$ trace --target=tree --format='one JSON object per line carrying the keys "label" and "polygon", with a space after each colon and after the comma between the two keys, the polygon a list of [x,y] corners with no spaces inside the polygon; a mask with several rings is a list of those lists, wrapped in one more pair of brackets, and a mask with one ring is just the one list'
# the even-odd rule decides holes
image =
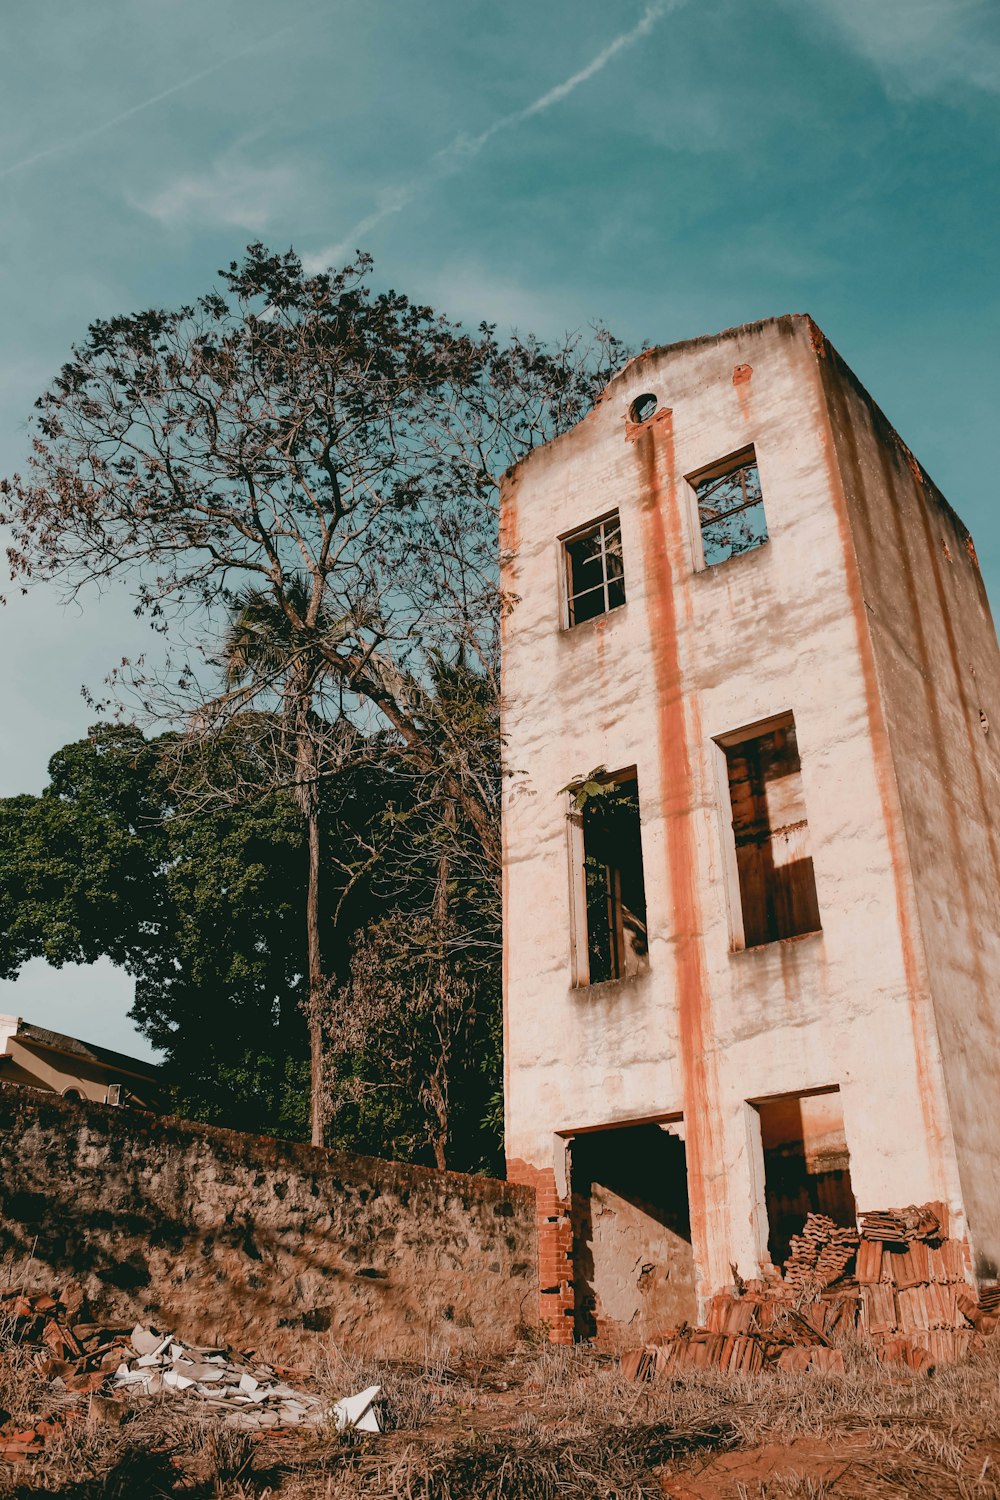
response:
{"label": "tree", "polygon": [[[214,800],[231,774],[235,800],[194,816],[175,790],[177,734],[147,740],[135,726],[101,725],[51,758],[49,783],[40,795],[0,799],[0,976],[11,978],[34,956],[58,966],[109,956],[137,981],[133,1019],[165,1055],[179,1110],[197,1119],[298,1138],[309,1133],[310,1061],[304,1011],[305,929],[301,917],[308,881],[308,848],[300,809],[291,790],[248,799],[243,788],[269,726],[232,720],[218,765],[197,770],[211,777]],[[493,1103],[500,1083],[499,984],[492,954],[492,887],[477,882],[474,834],[457,819],[441,832],[432,796],[394,760],[383,742],[320,781],[319,927],[326,937],[322,963],[330,981],[322,1017],[329,1048],[324,1071],[325,1120],[333,1143],[341,1147],[467,1169],[496,1168],[500,1141]],[[443,853],[449,871],[446,945],[435,922]],[[241,726],[251,743],[238,747]]]}
{"label": "tree", "polygon": [[346,1144],[443,1168],[496,1171],[502,1159],[502,1129],[497,1109],[501,1078],[500,976],[497,969],[469,964],[460,950],[443,959],[439,935],[430,921],[401,912],[374,922],[358,936],[347,981],[333,997],[327,1032],[327,1112],[334,1136]]}
{"label": "tree", "polygon": [[[217,646],[242,588],[264,589],[302,643],[314,647],[337,682],[345,713],[391,726],[418,765],[434,771],[436,760],[420,724],[429,652],[461,650],[492,675],[501,605],[497,582],[497,482],[500,472],[530,447],[572,424],[589,406],[620,356],[620,345],[605,333],[587,346],[574,337],[552,352],[530,337],[501,344],[486,323],[473,336],[396,292],[372,294],[366,255],[340,270],[307,277],[293,252],[275,256],[258,244],[221,276],[228,296],[215,291],[173,312],[152,311],[96,322],[50,389],[37,400],[29,473],[4,481],[1,521],[11,527],[13,576],[59,581],[70,593],[123,572],[133,580],[138,608],[163,628],[173,614],[196,624],[208,664],[218,669]],[[464,808],[485,849],[498,861],[499,835],[491,793],[450,766],[442,777],[447,795]],[[196,683],[190,659],[168,670],[170,689],[184,693]],[[149,676],[132,676],[155,709],[165,707]],[[322,631],[326,620],[342,622],[334,638]]]}
{"label": "tree", "polygon": [[[295,799],[306,827],[308,848],[308,875],[305,902],[307,949],[307,1013],[310,1042],[311,1090],[310,1120],[312,1145],[324,1144],[323,1067],[321,1014],[326,984],[320,937],[320,777],[341,759],[330,753],[331,744],[341,749],[345,738],[318,712],[318,700],[331,670],[321,646],[334,644],[345,634],[345,622],[329,619],[321,609],[311,612],[308,581],[291,577],[287,593],[293,609],[291,618],[278,608],[273,593],[250,587],[238,596],[222,649],[229,695],[256,699],[263,693],[278,693],[281,705],[278,742],[283,751],[277,777],[282,781],[281,761],[291,758]],[[231,706],[228,698],[213,706],[216,713]],[[312,619],[311,629],[302,629],[294,622]],[[265,778],[265,789],[270,789],[274,777]]]}
{"label": "tree", "polygon": [[[54,582],[70,595],[119,574],[133,581],[138,610],[171,640],[165,668],[157,673],[128,663],[111,675],[114,687],[154,720],[189,725],[177,785],[195,806],[210,782],[192,773],[191,743],[225,758],[229,723],[238,720],[241,757],[248,718],[260,731],[245,788],[259,798],[293,786],[303,808],[324,768],[311,757],[315,689],[321,681],[336,723],[349,723],[368,745],[379,735],[419,795],[440,799],[439,836],[452,823],[495,891],[499,880],[499,752],[457,732],[451,702],[435,690],[436,663],[450,662],[475,675],[495,735],[500,621],[505,606],[498,585],[497,480],[510,462],[579,419],[622,357],[621,345],[601,330],[590,343],[573,336],[552,350],[530,337],[501,342],[490,324],[471,334],[397,292],[372,292],[370,259],[308,277],[293,252],[277,255],[256,244],[222,276],[223,289],[173,311],[153,310],[95,323],[36,407],[29,471],[1,483],[0,520],[12,530],[12,576]],[[265,652],[244,654],[246,677],[218,693],[235,661],[231,622],[264,620],[283,665],[267,669]],[[309,979],[321,988],[316,946],[310,949]],[[282,752],[290,727],[296,755],[290,769]]]}
{"label": "tree", "polygon": [[167,1074],[177,1084],[179,1106],[194,1117],[300,1137],[306,1112],[308,1056],[301,1006],[305,943],[297,917],[306,875],[304,840],[295,801],[288,793],[195,819],[179,817],[162,761],[171,736],[149,741],[134,727],[104,725],[52,756],[49,784],[40,796],[0,799],[0,974],[13,978],[30,957],[43,957],[55,966],[110,957],[137,981],[133,1016],[152,1042],[167,1053]]}
{"label": "tree", "polygon": [[408,764],[405,753],[393,759],[391,785],[396,800],[386,808],[379,833],[389,841],[374,892],[377,915],[358,935],[343,982],[328,989],[324,1014],[331,1086],[327,1090],[327,1108],[335,1129],[380,1130],[380,1147],[437,1165],[496,1169],[500,1142],[496,1116],[502,1045],[498,952],[501,944],[499,893],[473,826],[441,787],[442,774],[451,756],[461,753],[487,784],[500,785],[500,749],[496,701],[484,676],[460,660],[449,664],[437,656],[430,664],[430,683],[422,729],[435,749],[441,770],[436,777]]}
{"label": "tree", "polygon": [[168,858],[161,820],[172,801],[154,749],[137,730],[107,729],[80,743],[67,746],[49,761],[50,783],[41,797],[21,796],[0,800],[0,975],[10,979],[30,957],[43,957],[54,965],[93,962],[104,955],[131,972],[156,970],[150,941],[170,925],[169,898],[157,872]]}

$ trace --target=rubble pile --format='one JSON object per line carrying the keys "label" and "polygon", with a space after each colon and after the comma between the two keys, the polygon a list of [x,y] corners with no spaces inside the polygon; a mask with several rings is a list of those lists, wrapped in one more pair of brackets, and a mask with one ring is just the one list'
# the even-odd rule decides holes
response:
{"label": "rubble pile", "polygon": [[142,1394],[185,1393],[201,1398],[206,1410],[245,1430],[321,1425],[332,1417],[339,1431],[350,1427],[375,1433],[381,1430],[373,1404],[382,1389],[376,1385],[329,1407],[320,1397],[293,1389],[278,1378],[279,1371],[267,1364],[233,1361],[222,1348],[188,1345],[169,1334],[162,1337],[137,1324],[130,1336],[130,1347],[115,1372],[114,1384]]}
{"label": "rubble pile", "polygon": [[1000,1328],[1000,1288],[984,1290],[977,1303],[968,1284],[963,1243],[948,1238],[944,1206],[935,1203],[860,1214],[860,1230],[839,1226],[823,1214],[808,1214],[800,1234],[792,1238],[783,1274],[743,1283],[737,1276],[734,1289],[711,1298],[704,1328],[682,1327],[623,1357],[622,1369],[633,1378],[643,1379],[689,1369],[716,1368],[729,1373],[748,1373],[768,1367],[801,1372],[810,1370],[839,1373],[844,1369],[843,1351],[832,1343],[832,1335],[860,1328],[870,1338],[876,1357],[921,1371],[958,1360],[967,1352],[974,1334],[991,1335]]}
{"label": "rubble pile", "polygon": [[978,1299],[973,1296],[969,1287],[960,1288],[957,1297],[958,1306],[963,1315],[972,1325],[976,1333],[988,1337],[995,1334],[1000,1324],[1000,1286],[981,1289]]}
{"label": "rubble pile", "polygon": [[753,1373],[767,1365],[796,1370],[815,1369],[843,1373],[843,1353],[832,1346],[826,1329],[836,1326],[840,1316],[839,1306],[808,1303],[797,1307],[777,1301],[763,1282],[748,1283],[742,1295],[719,1294],[710,1301],[706,1328],[680,1330],[661,1345],[647,1347],[648,1373],[665,1374],[700,1368],[716,1368],[728,1373]]}
{"label": "rubble pile", "polygon": [[39,1346],[35,1362],[40,1374],[50,1379],[59,1392],[87,1393],[100,1387],[107,1378],[108,1367],[118,1362],[117,1350],[128,1332],[126,1328],[87,1320],[82,1289],[73,1282],[49,1295],[28,1295],[22,1289],[10,1287],[0,1290],[0,1322],[7,1326],[14,1340],[23,1346]]}
{"label": "rubble pile", "polygon": [[[187,1345],[170,1334],[162,1336],[138,1325],[131,1332],[128,1345],[113,1375],[113,1386],[146,1395],[184,1393],[201,1399],[206,1411],[246,1430],[320,1424],[330,1418],[330,1409],[319,1396],[298,1391],[281,1381],[272,1365],[231,1360],[222,1348]],[[363,1430],[380,1431],[371,1405],[380,1388],[371,1387],[365,1409],[369,1421]]]}
{"label": "rubble pile", "polygon": [[[12,1342],[32,1352],[33,1363],[52,1395],[52,1414],[23,1430],[6,1413],[0,1412],[0,1459],[19,1461],[36,1455],[72,1421],[101,1412],[101,1421],[122,1421],[129,1396],[196,1397],[201,1410],[243,1430],[264,1431],[334,1424],[338,1430],[382,1431],[374,1404],[381,1391],[377,1385],[331,1404],[316,1394],[293,1388],[282,1379],[290,1371],[252,1358],[251,1350],[240,1361],[223,1348],[189,1345],[173,1335],[156,1333],[140,1325],[129,1328],[86,1320],[82,1290],[72,1283],[50,1295],[29,1295],[19,1288],[0,1289],[0,1320]],[[81,1395],[91,1398],[86,1408],[79,1405]]]}
{"label": "rubble pile", "polygon": [[47,1445],[82,1415],[77,1398],[97,1392],[109,1379],[109,1365],[118,1361],[117,1349],[126,1330],[87,1321],[82,1289],[72,1282],[48,1295],[28,1295],[19,1287],[0,1288],[0,1327],[11,1342],[34,1351],[33,1361],[39,1374],[47,1381],[53,1403],[47,1415],[25,1428],[5,1412],[0,1412],[0,1459],[19,1463],[42,1452]]}

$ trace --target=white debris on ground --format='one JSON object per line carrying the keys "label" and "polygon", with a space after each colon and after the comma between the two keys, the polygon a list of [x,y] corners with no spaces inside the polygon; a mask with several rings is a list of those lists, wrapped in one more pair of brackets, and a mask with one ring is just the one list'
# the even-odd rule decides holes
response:
{"label": "white debris on ground", "polygon": [[160,1335],[137,1324],[130,1337],[131,1351],[123,1348],[123,1359],[114,1376],[114,1385],[142,1395],[183,1394],[199,1397],[204,1409],[226,1419],[227,1424],[250,1430],[309,1425],[314,1426],[332,1420],[340,1432],[352,1428],[369,1433],[382,1431],[373,1404],[382,1389],[377,1385],[337,1402],[332,1408],[319,1396],[296,1390],[280,1381],[274,1369],[264,1364],[252,1365],[231,1360],[223,1349],[188,1345],[170,1334]]}
{"label": "white debris on ground", "polygon": [[352,1428],[359,1431],[380,1432],[381,1428],[373,1404],[381,1389],[380,1385],[374,1385],[351,1397],[343,1398],[334,1405],[333,1412],[337,1428],[340,1432]]}

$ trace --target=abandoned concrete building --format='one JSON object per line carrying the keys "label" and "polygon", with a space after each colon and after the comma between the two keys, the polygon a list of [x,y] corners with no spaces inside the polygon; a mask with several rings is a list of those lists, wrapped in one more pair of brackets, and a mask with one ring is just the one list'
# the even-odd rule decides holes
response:
{"label": "abandoned concrete building", "polygon": [[504,726],[509,776],[505,801],[505,1077],[508,1177],[538,1190],[541,1313],[556,1340],[646,1333],[699,1316],[714,1290],[781,1260],[810,1209],[852,1226],[860,1210],[935,1200],[946,1206],[952,1236],[965,1240],[969,1274],[992,1281],[1000,1263],[1000,1006],[1000,655],[970,533],[810,318],[789,315],[643,353],[616,375],[591,415],[509,472],[501,495],[505,575]]}

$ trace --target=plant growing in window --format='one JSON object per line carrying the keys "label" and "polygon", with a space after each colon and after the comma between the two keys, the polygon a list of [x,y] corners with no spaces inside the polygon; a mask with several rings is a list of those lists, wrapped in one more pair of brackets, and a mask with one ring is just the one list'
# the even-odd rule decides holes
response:
{"label": "plant growing in window", "polygon": [[585,929],[585,944],[578,930],[577,982],[595,984],[639,974],[648,968],[648,948],[637,780],[633,772],[610,775],[601,767],[562,790],[570,794],[573,817],[583,837],[577,842],[578,898]]}

